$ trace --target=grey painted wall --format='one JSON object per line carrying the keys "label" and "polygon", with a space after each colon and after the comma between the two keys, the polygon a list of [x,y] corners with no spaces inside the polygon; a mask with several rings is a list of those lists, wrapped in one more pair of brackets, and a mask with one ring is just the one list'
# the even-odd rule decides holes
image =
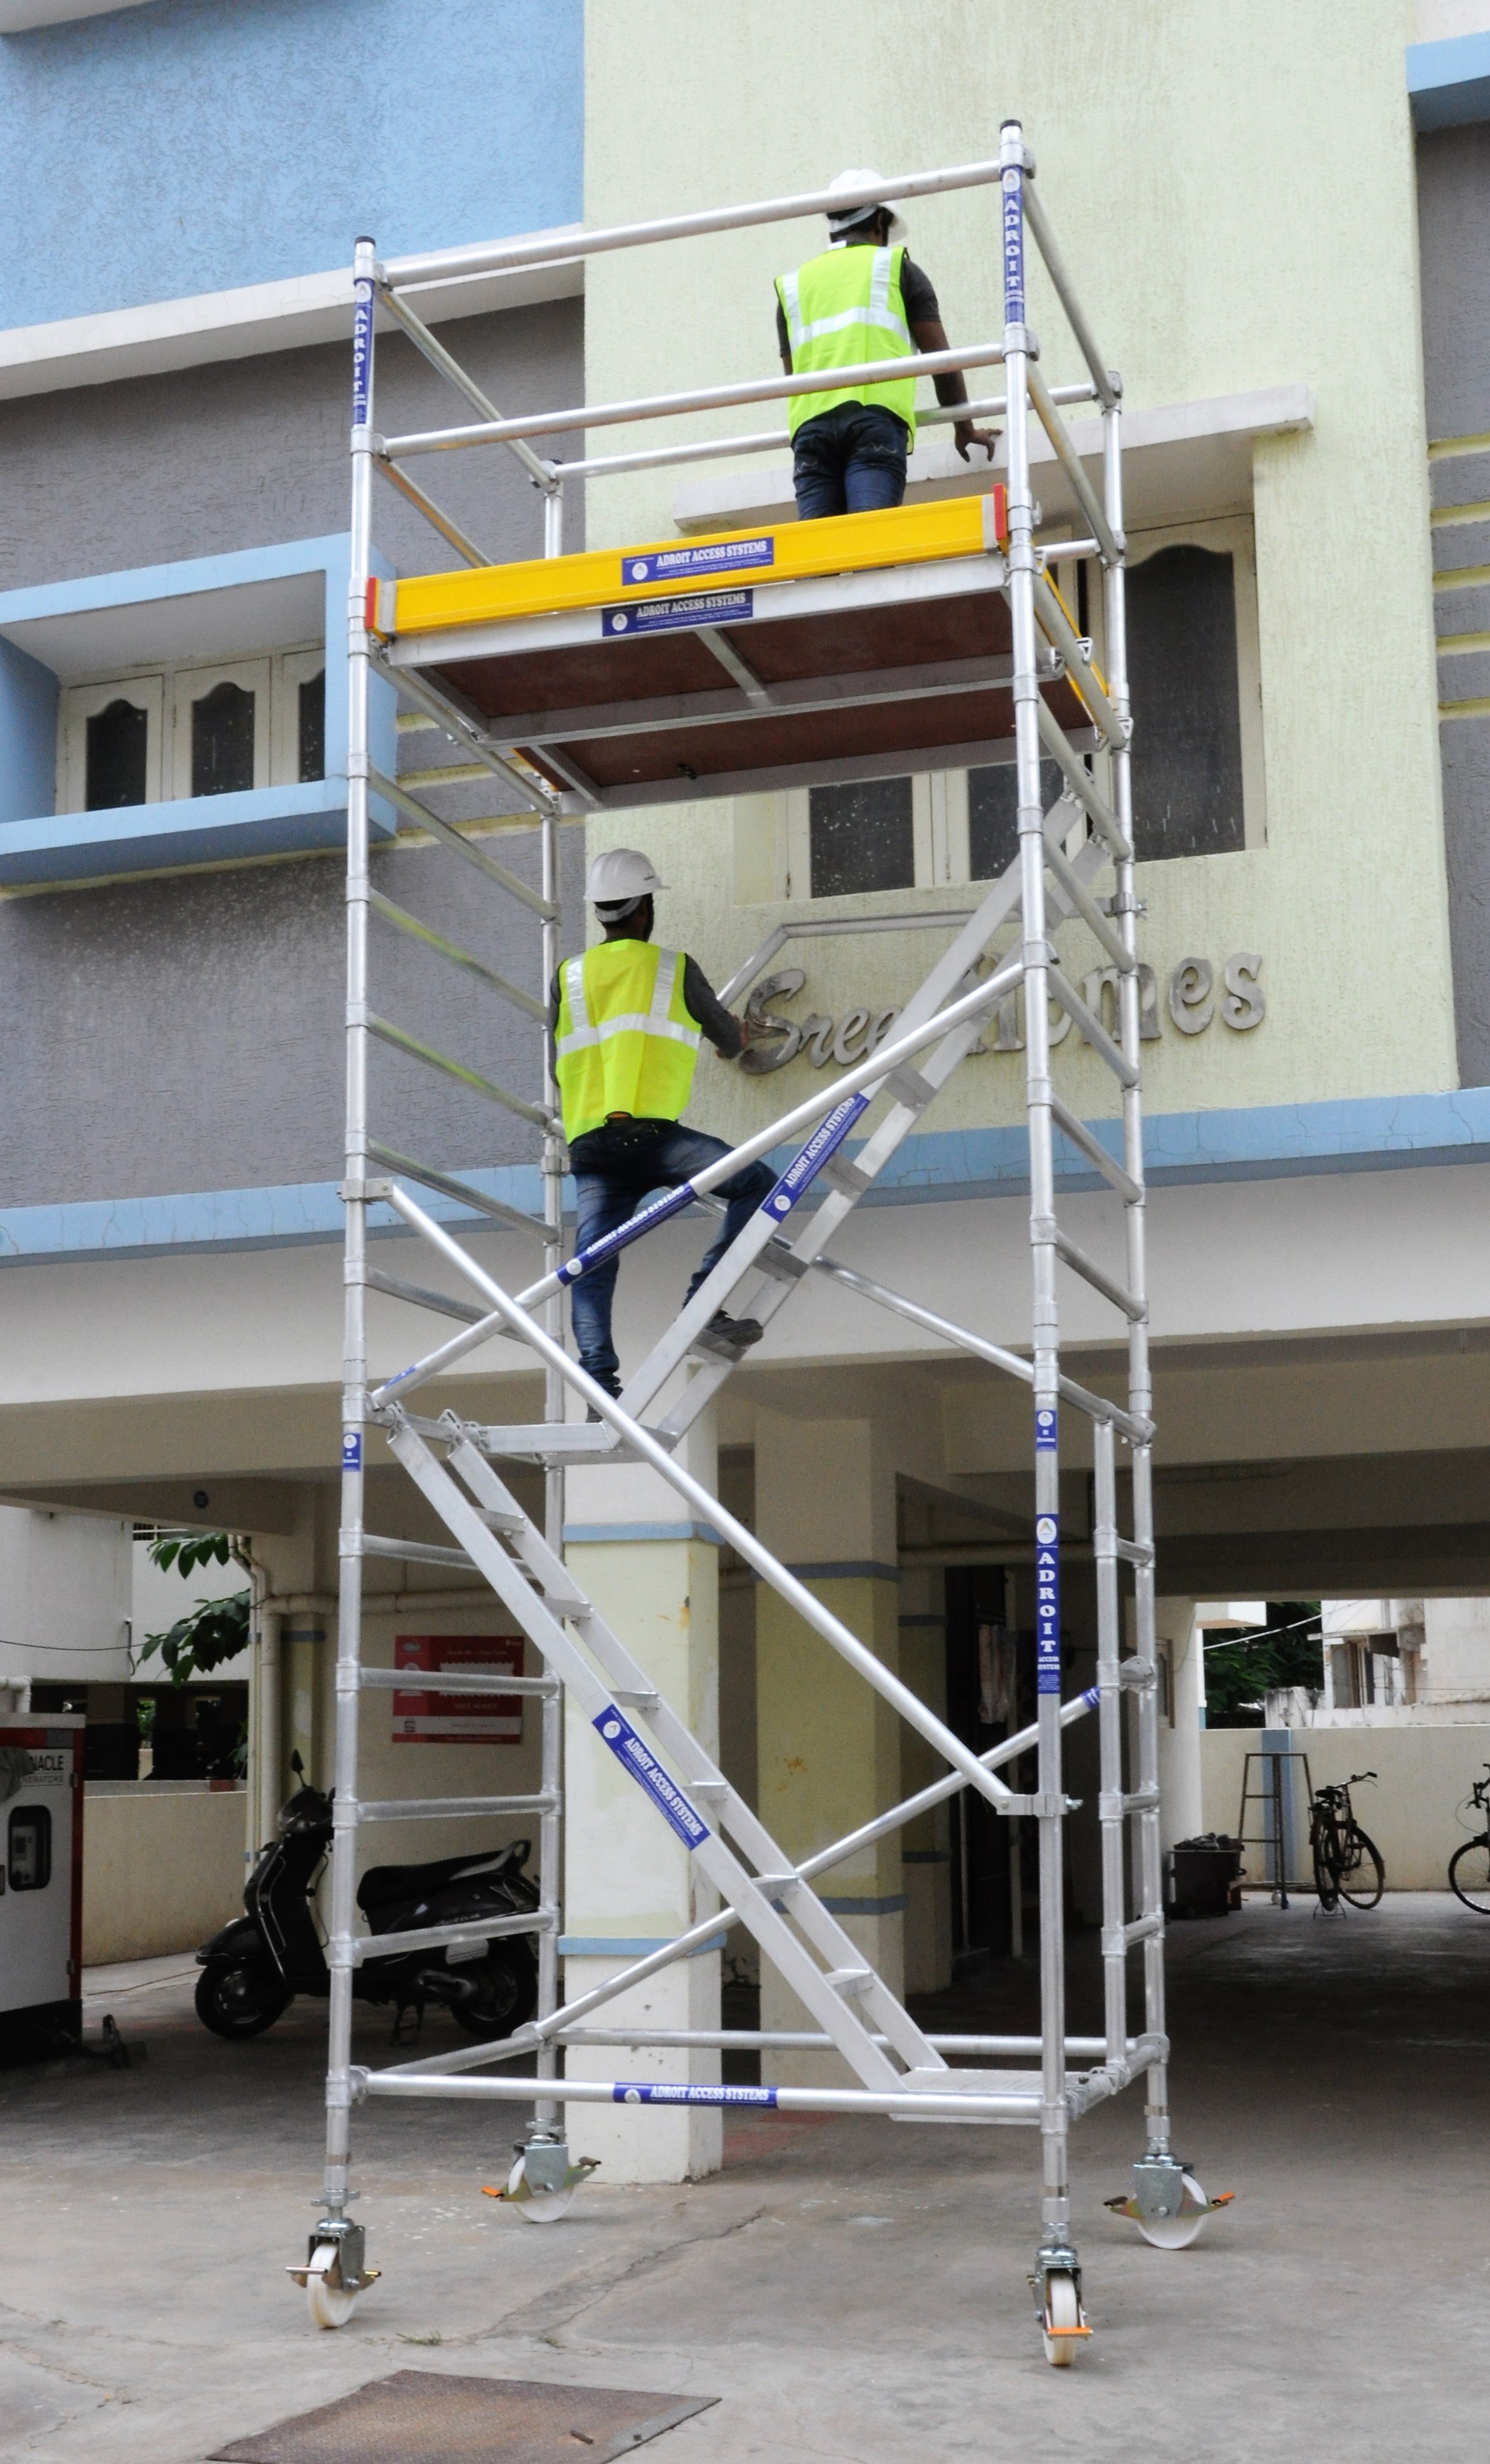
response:
{"label": "grey painted wall", "polygon": [[[11,1027],[0,1118],[0,1206],[337,1178],[342,1150],[343,867],[336,858],[313,858],[0,900],[0,973]],[[12,586],[322,534],[346,525],[347,351],[313,349],[4,406],[0,417],[8,520],[0,547],[0,586]],[[378,921],[373,922],[375,1007],[521,1094],[537,1094],[538,1029],[520,1013]],[[379,1048],[372,1067],[374,1129],[403,1150],[454,1167],[533,1160],[535,1133],[478,1096]],[[537,920],[445,850],[426,846],[378,853],[374,876],[389,894],[535,994],[539,989]],[[505,410],[582,398],[581,305],[561,302],[444,328],[453,348]],[[434,494],[499,558],[541,553],[541,502],[510,453],[442,457]],[[391,429],[458,417],[457,400],[399,336],[379,346],[380,420]],[[440,569],[454,558],[394,492],[381,491],[376,537],[402,570]],[[479,782],[431,797],[451,817],[500,813],[504,799]],[[581,939],[582,831],[565,828],[566,901]],[[504,832],[495,849],[515,871],[536,880],[536,835]],[[437,764],[444,739],[429,732],[401,738],[401,767]],[[568,543],[581,544],[576,507]]]}
{"label": "grey painted wall", "polygon": [[[1433,133],[1419,140],[1417,156],[1427,416],[1431,440],[1490,434],[1490,126],[1474,125]],[[1459,1072],[1464,1085],[1490,1085],[1490,717],[1448,718],[1439,726]],[[1441,460],[1431,466],[1434,508],[1490,501],[1490,453]],[[1439,592],[1434,606],[1438,636],[1490,629],[1490,588]],[[1435,571],[1490,563],[1490,524],[1466,523],[1434,533]],[[1439,659],[1439,693],[1445,702],[1490,695],[1490,656],[1468,654]]]}

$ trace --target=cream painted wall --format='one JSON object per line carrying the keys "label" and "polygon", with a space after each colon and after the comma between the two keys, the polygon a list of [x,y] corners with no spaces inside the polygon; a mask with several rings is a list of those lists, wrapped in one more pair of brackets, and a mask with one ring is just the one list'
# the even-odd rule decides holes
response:
{"label": "cream painted wall", "polygon": [[[603,224],[812,187],[851,161],[907,169],[988,157],[1005,113],[1022,113],[1048,206],[1132,404],[1150,406],[1299,380],[1314,388],[1316,429],[1256,448],[1256,516],[1269,845],[1250,852],[1144,867],[1145,946],[1162,974],[1190,953],[1262,952],[1270,1014],[1253,1034],[1167,1035],[1147,1050],[1149,1107],[1173,1111],[1449,1088],[1455,1075],[1435,728],[1412,159],[1402,50],[1414,30],[1401,0],[1134,0],[1119,12],[1061,0],[926,0],[912,22],[882,0],[828,0],[809,11],[775,0],[589,0],[587,218]],[[772,369],[771,275],[818,242],[818,226],[783,226],[593,260],[587,294],[588,387],[594,402]],[[592,825],[593,844],[645,843],[672,886],[660,928],[722,978],[786,911],[730,903],[729,809],[711,803]],[[910,227],[955,339],[997,328],[997,262],[987,190],[917,204]],[[826,1012],[905,997],[933,944],[932,937],[820,946],[809,955],[812,1005]],[[588,516],[591,540],[669,535],[672,474],[660,472],[592,485]],[[805,1062],[762,1084],[706,1071],[693,1115],[727,1133],[762,1120],[813,1080]],[[1014,1119],[1023,1100],[1017,1064],[975,1060],[938,1106],[938,1124]],[[1109,1080],[1072,1035],[1056,1058],[1059,1090],[1087,1115],[1112,1110]],[[1073,376],[1075,357],[1037,277],[1033,309],[1051,379]],[[611,446],[662,442],[672,425],[609,431]]]}
{"label": "cream painted wall", "polygon": [[[1291,1733],[1291,1743],[1307,1754],[1313,1786],[1345,1781],[1363,1769],[1375,1768],[1380,1777],[1352,1793],[1356,1817],[1382,1852],[1388,1889],[1447,1889],[1447,1861],[1471,1831],[1457,1813],[1490,1756],[1490,1726],[1457,1726],[1382,1730],[1312,1729]],[[1245,1755],[1259,1749],[1261,1731],[1206,1728],[1200,1735],[1205,1829],[1235,1834]],[[1297,1788],[1300,1826],[1299,1854],[1308,1858],[1301,1773]],[[1247,1870],[1261,1876],[1262,1851],[1251,1851]],[[1249,1826],[1258,1829],[1259,1808],[1249,1809]],[[1350,1914],[1349,1922],[1365,1925],[1370,1918]]]}
{"label": "cream painted wall", "polygon": [[87,1786],[84,1802],[83,1965],[154,1957],[199,1947],[211,1934],[243,1911],[245,1799],[242,1790],[169,1785],[152,1791],[148,1783],[139,1788]]}

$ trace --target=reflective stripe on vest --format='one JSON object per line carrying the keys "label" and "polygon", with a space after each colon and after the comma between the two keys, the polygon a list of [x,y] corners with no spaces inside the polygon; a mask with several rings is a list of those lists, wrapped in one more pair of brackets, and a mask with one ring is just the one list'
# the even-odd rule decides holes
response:
{"label": "reflective stripe on vest", "polygon": [[[833,248],[776,281],[795,373],[813,374],[913,354],[916,348],[905,320],[901,283],[904,247],[876,248],[857,245]],[[847,401],[887,407],[904,422],[915,441],[915,379],[910,378],[792,398],[788,417],[792,435],[803,422]]]}
{"label": "reflective stripe on vest", "polygon": [[620,939],[598,944],[562,968],[556,1066],[567,1139],[574,1141],[616,1112],[642,1119],[678,1119],[690,1097],[701,1034],[683,1001],[683,962],[679,954],[637,940]]}

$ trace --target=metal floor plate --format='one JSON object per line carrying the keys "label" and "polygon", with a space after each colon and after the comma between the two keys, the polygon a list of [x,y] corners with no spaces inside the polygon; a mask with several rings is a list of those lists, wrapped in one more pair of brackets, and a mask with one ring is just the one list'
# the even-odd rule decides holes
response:
{"label": "metal floor plate", "polygon": [[719,2399],[407,2370],[370,2383],[341,2400],[215,2450],[208,2464],[607,2464],[713,2404]]}

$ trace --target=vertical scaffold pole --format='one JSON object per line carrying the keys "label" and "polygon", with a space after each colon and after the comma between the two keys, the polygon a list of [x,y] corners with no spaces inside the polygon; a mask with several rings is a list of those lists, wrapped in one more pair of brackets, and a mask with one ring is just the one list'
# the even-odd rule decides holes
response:
{"label": "vertical scaffold pole", "polygon": [[[540,1872],[545,1901],[555,1906],[561,1902],[563,1746],[564,1710],[561,1694],[544,1696],[541,1710],[541,1788],[549,1804],[540,1820]],[[542,999],[546,1002],[562,957],[561,914],[562,889],[557,814],[549,805],[541,818],[541,889],[548,907],[542,928]],[[545,1133],[542,1158],[545,1275],[555,1274],[563,1259],[563,1182],[566,1161],[564,1141],[552,1130]],[[559,1995],[558,1929],[550,1925],[538,1934],[538,2016],[545,2019],[557,2008]],[[555,1555],[563,1556],[566,1482],[562,1463],[548,1463],[545,1477],[545,1536]],[[563,554],[564,504],[561,483],[544,496],[545,556]],[[552,1030],[545,1021],[543,1030],[543,1103],[550,1117],[557,1117],[560,1104]],[[566,1418],[566,1388],[558,1371],[545,1369],[545,1419],[551,1424]],[[562,1295],[556,1293],[544,1307],[544,1329],[559,1343],[564,1334]],[[545,2130],[560,2127],[560,2107],[545,2101],[535,2106],[535,2126]],[[557,2075],[557,2050],[546,2042],[538,2056],[538,2076],[547,2079]]]}
{"label": "vertical scaffold pole", "polygon": [[1126,2046],[1125,1836],[1121,1657],[1121,1607],[1117,1540],[1115,1435],[1109,1420],[1094,1422],[1094,1552],[1097,1583],[1100,1756],[1100,1816],[1102,1891],[1102,1946],[1106,2051],[1108,2062],[1123,2061]]}
{"label": "vertical scaffold pole", "polygon": [[[1137,1814],[1136,1915],[1154,1928],[1143,1940],[1145,2031],[1163,2035],[1166,2018],[1160,1831],[1151,1443],[1132,1448],[1133,1537],[1141,1551],[1134,1577],[1136,1663],[1145,1676],[1137,1694],[1137,1790],[1149,1798]],[[1137,1081],[1123,1093],[1124,1168],[1140,1194],[1124,1202],[1128,1288],[1146,1305],[1145,1176],[1141,1089]],[[1109,699],[1123,725],[1131,723],[1125,621],[1125,574],[1121,561],[1104,571],[1104,607]],[[1113,378],[1114,400],[1103,407],[1104,511],[1120,550],[1124,549],[1121,387]],[[1128,1410],[1141,1422],[1152,1420],[1152,1390],[1146,1308],[1128,1326]],[[1167,2063],[1156,2063],[1147,2072],[1146,2132],[1148,2152],[1167,2155],[1169,2148]],[[1136,967],[1122,972],[1119,991],[1123,1050],[1135,1070],[1141,1062],[1141,983]],[[1126,950],[1136,956],[1139,905],[1133,858],[1118,861],[1115,913]],[[1130,752],[1126,737],[1111,750],[1112,802],[1124,836],[1133,845]]]}
{"label": "vertical scaffold pole", "polygon": [[368,715],[369,647],[365,619],[370,562],[373,326],[376,266],[374,243],[362,237],[355,251],[350,543],[348,613],[347,742],[345,1265],[340,1579],[337,1648],[334,1832],[331,1920],[325,2199],[328,2221],[345,2221],[348,2186],[350,2084],[361,1649],[365,1433],[367,1408],[365,1263],[367,1116]]}
{"label": "vertical scaffold pole", "polygon": [[1043,2188],[1038,2268],[1072,2264],[1067,2170],[1068,2110],[1065,2089],[1062,1770],[1060,1708],[1058,1373],[1047,938],[1034,596],[1034,502],[1030,484],[1023,196],[1026,158],[1020,122],[1008,121],[1001,128],[1001,187],[1007,404],[1009,560],[1023,929],[1031,1202],[1035,1508],[1038,1852],[1040,1927]]}

